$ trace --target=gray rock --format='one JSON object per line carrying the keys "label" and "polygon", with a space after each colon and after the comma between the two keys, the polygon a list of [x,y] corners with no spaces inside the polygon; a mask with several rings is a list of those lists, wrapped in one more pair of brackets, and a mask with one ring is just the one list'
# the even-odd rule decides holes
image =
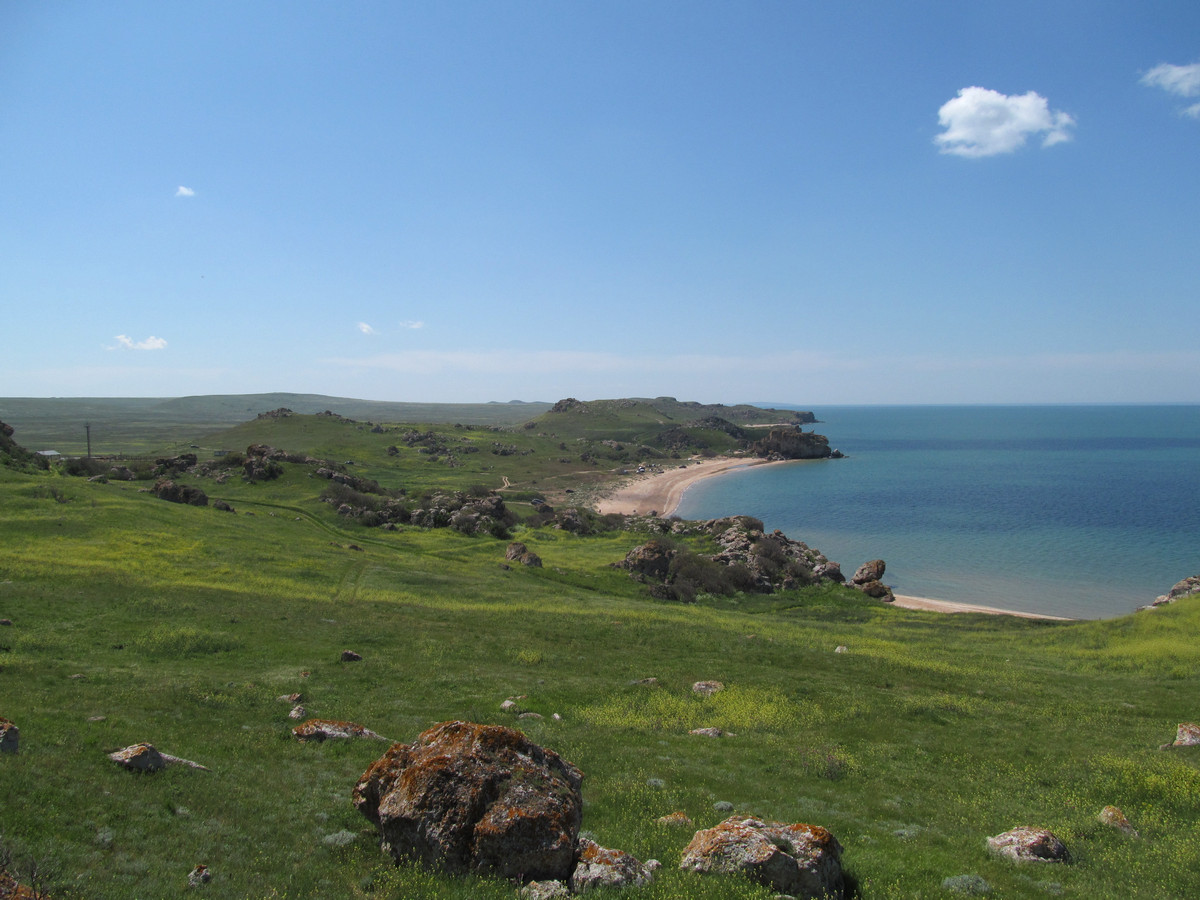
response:
{"label": "gray rock", "polygon": [[13,753],[17,753],[19,745],[19,728],[11,721],[4,717],[0,717],[0,752]]}
{"label": "gray rock", "polygon": [[1193,746],[1200,745],[1200,724],[1190,723],[1180,723],[1177,727],[1177,736],[1172,746]]}
{"label": "gray rock", "polygon": [[945,878],[941,884],[943,890],[953,893],[971,896],[981,896],[990,894],[992,890],[991,886],[983,877],[973,874],[964,874]]}
{"label": "gray rock", "polygon": [[1069,856],[1066,846],[1050,831],[1027,826],[1022,826],[987,839],[987,846],[992,852],[1015,862],[1064,862]]}
{"label": "gray rock", "polygon": [[595,888],[642,887],[652,880],[652,873],[633,856],[623,851],[605,848],[585,837],[577,841],[576,864],[570,880],[571,891],[577,894],[585,893]]}

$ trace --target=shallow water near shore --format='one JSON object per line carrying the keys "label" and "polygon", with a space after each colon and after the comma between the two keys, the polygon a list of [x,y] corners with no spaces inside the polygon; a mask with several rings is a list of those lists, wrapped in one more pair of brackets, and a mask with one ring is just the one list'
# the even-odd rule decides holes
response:
{"label": "shallow water near shore", "polygon": [[886,581],[899,593],[1077,618],[1121,616],[1163,594],[1178,580],[1200,572],[1200,406],[970,406],[870,407],[814,407],[820,423],[814,427],[849,458],[740,469],[699,483],[688,490],[675,514],[684,518],[705,519],[733,513],[747,513],[838,560],[848,574],[869,558],[887,561]]}

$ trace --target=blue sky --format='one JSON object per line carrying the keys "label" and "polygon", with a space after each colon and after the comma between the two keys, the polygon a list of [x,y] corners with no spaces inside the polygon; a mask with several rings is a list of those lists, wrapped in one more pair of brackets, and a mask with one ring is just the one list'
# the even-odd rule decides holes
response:
{"label": "blue sky", "polygon": [[0,396],[168,396],[284,390],[385,400],[470,401],[670,395],[709,402],[879,403],[1200,402],[1200,6],[1197,2],[630,2],[134,3],[0,3],[0,301],[4,308]]}

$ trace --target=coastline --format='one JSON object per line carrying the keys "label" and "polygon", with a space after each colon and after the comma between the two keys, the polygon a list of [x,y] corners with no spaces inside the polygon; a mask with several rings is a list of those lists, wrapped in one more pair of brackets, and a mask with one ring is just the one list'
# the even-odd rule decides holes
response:
{"label": "coastline", "polygon": [[[781,464],[767,460],[752,458],[717,457],[710,459],[690,460],[676,468],[656,473],[647,473],[635,476],[596,501],[596,510],[602,514],[617,513],[628,515],[655,513],[663,517],[673,514],[680,504],[687,489],[699,481],[737,469],[753,466]],[[944,614],[963,613],[978,613],[1057,621],[1075,621],[1068,617],[1019,611],[974,604],[897,594],[893,605],[910,610],[939,612]]]}

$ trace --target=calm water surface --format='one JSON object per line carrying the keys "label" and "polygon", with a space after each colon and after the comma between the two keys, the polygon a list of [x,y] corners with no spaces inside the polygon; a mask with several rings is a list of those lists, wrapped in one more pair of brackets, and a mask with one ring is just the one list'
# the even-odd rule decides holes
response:
{"label": "calm water surface", "polygon": [[678,516],[701,519],[736,513],[750,514],[838,560],[848,574],[866,559],[883,558],[888,563],[885,579],[899,593],[1077,617],[1097,618],[1125,614],[1163,594],[1179,579],[1200,573],[1200,406],[957,407],[832,407],[816,409],[819,431],[849,458],[753,468],[706,480],[686,492]]}

